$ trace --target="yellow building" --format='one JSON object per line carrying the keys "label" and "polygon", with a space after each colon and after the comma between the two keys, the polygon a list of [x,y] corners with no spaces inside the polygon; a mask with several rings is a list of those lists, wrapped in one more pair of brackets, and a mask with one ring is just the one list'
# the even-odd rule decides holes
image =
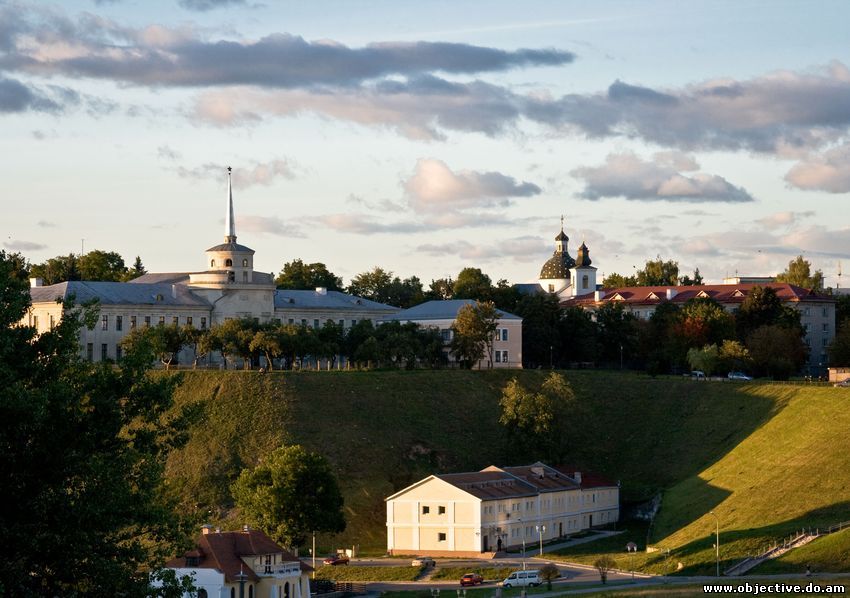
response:
{"label": "yellow building", "polygon": [[390,554],[426,554],[432,556],[479,556],[508,548],[528,546],[573,534],[585,529],[615,523],[619,516],[619,486],[601,476],[552,467],[539,462],[528,466],[502,467],[491,466],[476,472],[432,475],[386,498],[387,512],[387,549]]}

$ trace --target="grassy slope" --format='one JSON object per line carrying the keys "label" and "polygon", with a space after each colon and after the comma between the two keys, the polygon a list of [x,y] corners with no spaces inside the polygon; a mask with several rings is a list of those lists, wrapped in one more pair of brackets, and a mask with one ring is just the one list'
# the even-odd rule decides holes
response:
{"label": "grassy slope", "polygon": [[838,573],[850,571],[850,527],[841,531],[818,539],[798,549],[791,551],[776,559],[764,562],[752,572],[759,574],[765,574],[789,572],[805,573],[807,565],[812,565],[813,571]]}
{"label": "grassy slope", "polygon": [[[201,402],[206,415],[196,426],[189,445],[169,458],[168,473],[180,486],[187,505],[228,504],[227,484],[234,475],[282,442],[298,442],[327,456],[336,468],[345,493],[349,529],[333,542],[340,547],[359,543],[362,550],[381,552],[385,544],[383,497],[431,472],[467,470],[515,462],[497,420],[500,390],[513,374],[528,384],[542,381],[545,372],[416,371],[412,372],[306,372],[300,373],[206,372],[188,373],[178,395],[178,402]],[[706,543],[707,511],[718,505],[725,530],[786,522],[816,508],[835,504],[850,467],[835,475],[835,467],[848,464],[829,450],[818,451],[817,429],[827,431],[826,449],[839,446],[836,431],[847,424],[850,408],[839,409],[835,400],[842,389],[805,389],[784,386],[700,383],[676,378],[652,379],[625,372],[566,372],[577,394],[577,407],[569,428],[570,460],[580,467],[592,468],[622,480],[625,499],[646,497],[659,488],[669,487],[654,538],[674,547],[697,540],[692,561],[709,561],[711,542]],[[846,504],[815,514],[831,521],[834,514],[850,512]],[[809,491],[814,483],[820,494],[792,491],[793,486]],[[784,472],[793,470],[793,484]]]}

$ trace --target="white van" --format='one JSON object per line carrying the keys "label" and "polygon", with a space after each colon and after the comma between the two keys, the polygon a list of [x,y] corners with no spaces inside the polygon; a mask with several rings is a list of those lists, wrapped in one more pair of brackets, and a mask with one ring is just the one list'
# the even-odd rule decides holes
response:
{"label": "white van", "polygon": [[502,582],[502,586],[506,588],[515,587],[527,587],[525,586],[535,587],[541,584],[538,570],[528,570],[526,571],[514,571]]}

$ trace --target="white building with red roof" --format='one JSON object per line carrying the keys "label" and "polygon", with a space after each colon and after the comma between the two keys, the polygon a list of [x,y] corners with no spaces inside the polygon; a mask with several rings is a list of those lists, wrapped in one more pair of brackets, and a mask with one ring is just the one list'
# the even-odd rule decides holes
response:
{"label": "white building with red roof", "polygon": [[708,298],[718,301],[727,311],[735,313],[752,289],[758,287],[773,288],[782,303],[799,311],[805,332],[805,341],[810,350],[809,367],[822,373],[826,365],[828,348],[835,336],[835,301],[832,297],[810,289],[806,289],[786,283],[742,283],[735,284],[684,286],[645,286],[602,289],[563,300],[560,304],[563,308],[578,307],[593,311],[605,303],[616,302],[640,319],[649,319],[659,304],[668,303],[682,305],[693,299]]}

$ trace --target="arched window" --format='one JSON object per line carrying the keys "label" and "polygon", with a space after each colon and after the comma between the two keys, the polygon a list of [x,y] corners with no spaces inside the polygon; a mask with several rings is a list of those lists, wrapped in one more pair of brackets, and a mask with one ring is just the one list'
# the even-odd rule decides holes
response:
{"label": "arched window", "polygon": [[236,598],[236,592],[235,588],[232,587],[230,593],[231,598]]}
{"label": "arched window", "polygon": [[197,598],[208,598],[208,594],[206,590],[204,589],[199,589],[197,593]]}
{"label": "arched window", "polygon": [[242,264],[243,267],[248,267],[248,259],[243,259]]}
{"label": "arched window", "polygon": [[254,597],[253,586],[254,585],[249,585],[248,592],[248,598],[252,598]]}
{"label": "arched window", "polygon": [[226,259],[225,263],[225,267],[232,267],[232,260],[230,259]]}
{"label": "arched window", "polygon": [[215,260],[211,260],[210,265],[210,267],[215,267]]}

